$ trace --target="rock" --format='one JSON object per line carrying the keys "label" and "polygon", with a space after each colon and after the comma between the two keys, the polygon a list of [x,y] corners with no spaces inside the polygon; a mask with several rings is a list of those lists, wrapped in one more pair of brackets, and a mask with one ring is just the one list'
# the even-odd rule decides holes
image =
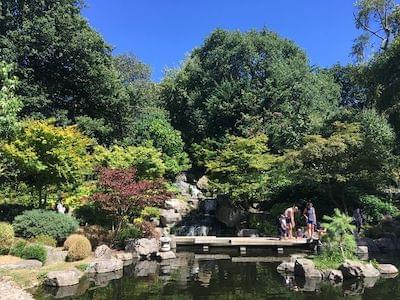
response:
{"label": "rock", "polygon": [[379,252],[380,250],[379,248],[373,239],[369,238],[359,238],[357,241],[357,245],[360,246],[367,246],[369,252]]}
{"label": "rock", "polygon": [[34,269],[42,267],[42,263],[40,261],[36,260],[24,260],[13,263],[7,264],[2,264],[0,265],[0,269],[10,270],[25,269]]}
{"label": "rock", "polygon": [[126,252],[135,253],[136,253],[135,246],[136,248],[136,240],[138,239],[126,239],[125,242],[125,248],[124,248]]}
{"label": "rock", "polygon": [[134,271],[136,276],[139,277],[146,277],[150,275],[150,274],[154,274],[158,272],[157,271],[158,265],[156,261],[152,261],[144,260],[143,261],[139,261],[135,266],[135,270]]}
{"label": "rock", "polygon": [[379,277],[380,274],[378,270],[374,268],[371,264],[366,264],[359,262],[348,260],[347,260],[338,268],[342,271],[344,279],[345,278],[351,279],[358,278],[364,278]]}
{"label": "rock", "polygon": [[397,250],[397,244],[395,240],[391,238],[385,237],[382,238],[376,239],[374,241],[375,245],[376,244],[380,251],[392,251]]}
{"label": "rock", "polygon": [[160,220],[158,218],[154,217],[152,217],[151,219],[150,217],[150,222],[153,226],[154,224],[154,227],[159,227],[160,225]]}
{"label": "rock", "polygon": [[172,251],[169,251],[165,252],[159,252],[156,256],[162,260],[175,259],[176,257],[175,253]]}
{"label": "rock", "polygon": [[112,255],[112,251],[108,246],[103,244],[103,245],[97,247],[95,250],[94,254],[95,258],[110,259],[111,259]]}
{"label": "rock", "polygon": [[82,275],[82,273],[75,269],[69,269],[71,270],[59,271],[54,271],[48,272],[45,281],[44,279],[44,284],[48,286],[62,287],[63,286],[70,286],[78,284],[80,279]]}
{"label": "rock", "polygon": [[217,206],[216,216],[218,220],[226,225],[231,228],[236,227],[238,226],[245,217],[245,212],[234,207],[233,207],[231,203],[226,201],[220,201],[218,207]]}
{"label": "rock", "polygon": [[357,246],[356,253],[359,254],[368,254],[368,246]]}
{"label": "rock", "polygon": [[242,237],[259,237],[259,233],[257,229],[241,229],[237,234],[237,236]]}
{"label": "rock", "polygon": [[213,213],[217,210],[217,201],[214,199],[204,199],[206,200],[202,200],[199,205],[200,207],[200,208],[204,214],[209,215]]}
{"label": "rock", "polygon": [[293,262],[283,262],[277,267],[277,271],[283,273],[293,273],[294,271],[295,263]]}
{"label": "rock", "polygon": [[25,291],[9,278],[7,277],[1,277],[0,280],[0,299],[3,300],[32,300],[34,299],[31,294],[30,294]]}
{"label": "rock", "polygon": [[151,239],[144,238],[136,240],[135,246],[135,250],[136,252],[139,256],[148,257],[154,255],[159,251],[159,243],[157,239],[153,238]]}
{"label": "rock", "polygon": [[48,247],[52,249],[47,249],[47,256],[46,260],[45,265],[48,265],[58,263],[65,262],[67,257],[68,251],[61,250],[56,248]]}
{"label": "rock", "polygon": [[190,208],[188,202],[178,199],[174,198],[165,201],[165,208],[168,210],[173,209],[176,213],[183,214],[187,214],[190,210]]}
{"label": "rock", "polygon": [[295,276],[298,276],[308,278],[322,279],[322,275],[320,271],[315,268],[314,262],[308,259],[303,258],[299,258],[295,261],[294,272]]}
{"label": "rock", "polygon": [[114,272],[123,269],[123,261],[119,259],[111,258],[113,259],[96,259],[89,264],[88,269],[88,273],[103,273]]}
{"label": "rock", "polygon": [[90,274],[90,281],[94,283],[96,287],[103,287],[107,286],[110,282],[110,281],[122,278],[123,276],[123,270],[116,270],[118,271],[104,273],[100,273]]}
{"label": "rock", "polygon": [[197,182],[196,184],[197,188],[203,191],[205,191],[209,190],[209,180],[207,176],[203,175]]}
{"label": "rock", "polygon": [[389,274],[397,274],[399,272],[397,268],[394,265],[390,264],[378,264],[378,269],[381,275],[382,274],[386,275]]}
{"label": "rock", "polygon": [[163,227],[171,226],[171,227],[178,222],[182,220],[182,215],[179,213],[175,212],[175,210],[173,209],[162,209],[160,213],[160,222]]}
{"label": "rock", "polygon": [[134,255],[130,252],[116,252],[118,253],[114,253],[113,256],[117,259],[122,260],[123,262],[132,260],[134,259]]}
{"label": "rock", "polygon": [[339,283],[343,281],[343,273],[339,270],[331,270],[328,274],[327,279],[331,282],[337,284],[335,283]]}

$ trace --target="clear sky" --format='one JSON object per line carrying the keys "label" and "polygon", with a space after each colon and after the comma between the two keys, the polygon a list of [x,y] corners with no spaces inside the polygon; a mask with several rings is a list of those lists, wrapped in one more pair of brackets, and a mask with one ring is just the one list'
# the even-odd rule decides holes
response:
{"label": "clear sky", "polygon": [[159,81],[162,77],[166,68],[177,67],[194,47],[200,46],[205,38],[216,28],[245,31],[252,29],[260,29],[264,27],[276,32],[282,36],[293,40],[306,51],[312,64],[320,66],[329,66],[337,62],[344,63],[351,61],[350,53],[353,40],[357,35],[353,20],[354,0],[141,0],[137,1],[127,0],[86,0],[87,6],[84,10],[84,14],[93,28],[102,34],[108,43],[113,46],[115,54],[131,52],[152,67],[153,79]]}

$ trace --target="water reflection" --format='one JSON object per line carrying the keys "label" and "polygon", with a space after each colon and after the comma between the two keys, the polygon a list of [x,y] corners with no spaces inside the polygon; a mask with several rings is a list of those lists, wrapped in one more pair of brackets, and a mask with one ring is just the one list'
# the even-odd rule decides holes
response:
{"label": "water reflection", "polygon": [[[280,275],[276,270],[278,263],[275,257],[232,257],[228,255],[202,255],[186,252],[179,252],[176,259],[161,262],[151,261],[140,261],[126,267],[123,271],[109,274],[103,274],[86,278],[78,285],[72,287],[56,289],[41,289],[36,292],[35,299],[102,299],[106,300],[143,299],[207,299],[211,298],[226,299],[341,299],[344,297],[357,295],[358,299],[382,299],[386,296],[395,299],[400,298],[400,279],[366,279],[358,281],[344,281],[343,283],[333,284],[320,280],[308,280],[294,277],[287,274]],[[394,261],[389,259],[392,264]]]}

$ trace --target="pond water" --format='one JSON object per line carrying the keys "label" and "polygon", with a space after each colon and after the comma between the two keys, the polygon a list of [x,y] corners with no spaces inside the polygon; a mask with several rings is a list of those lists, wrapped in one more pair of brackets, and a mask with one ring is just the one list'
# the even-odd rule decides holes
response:
{"label": "pond water", "polygon": [[[383,299],[400,299],[400,278],[359,281],[346,281],[341,285],[335,287],[328,283],[298,280],[281,275],[275,270],[281,258],[274,256],[239,257],[228,254],[196,254],[192,252],[177,252],[178,258],[168,262],[140,261],[124,268],[123,272],[115,274],[107,274],[93,278],[83,279],[79,285],[73,287],[57,289],[40,288],[34,292],[35,299],[97,299],[112,300],[151,299],[327,299],[366,299],[370,300]],[[400,267],[400,262],[395,253],[376,258],[379,262],[392,263]]]}

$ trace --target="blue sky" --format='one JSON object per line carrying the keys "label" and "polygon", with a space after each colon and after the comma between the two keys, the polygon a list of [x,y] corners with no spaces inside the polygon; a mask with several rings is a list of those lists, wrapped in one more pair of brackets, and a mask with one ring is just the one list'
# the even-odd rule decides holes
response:
{"label": "blue sky", "polygon": [[264,27],[276,32],[282,36],[293,40],[306,51],[312,64],[320,66],[329,66],[337,62],[346,63],[352,60],[349,55],[353,39],[358,35],[353,22],[354,1],[350,0],[199,0],[143,0],[139,1],[119,0],[108,1],[100,0],[86,0],[87,6],[84,10],[84,14],[93,28],[102,34],[108,43],[114,47],[114,54],[132,52],[152,67],[154,81],[159,81],[162,77],[166,68],[177,67],[194,47],[200,46],[205,38],[216,28],[245,31],[252,29],[260,29]]}

